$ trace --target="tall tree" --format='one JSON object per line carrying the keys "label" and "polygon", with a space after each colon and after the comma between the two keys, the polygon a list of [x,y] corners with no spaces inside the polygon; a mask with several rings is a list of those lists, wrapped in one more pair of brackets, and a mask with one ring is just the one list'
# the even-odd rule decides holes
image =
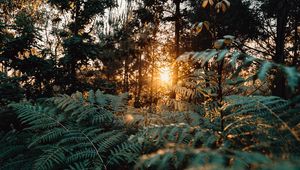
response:
{"label": "tall tree", "polygon": [[[284,50],[285,46],[285,40],[286,28],[288,19],[288,15],[289,9],[287,0],[281,0],[277,2],[277,8],[276,19],[277,23],[276,32],[276,53],[274,57],[273,56],[273,61],[280,64],[285,64],[285,54]],[[275,78],[272,90],[272,94],[276,96],[279,96],[284,98],[286,97],[286,93],[285,78],[282,72],[278,71],[279,73]]]}
{"label": "tall tree", "polygon": [[60,35],[63,38],[64,56],[60,61],[60,63],[63,67],[64,71],[63,72],[61,83],[63,83],[67,93],[71,93],[79,89],[84,88],[82,84],[78,80],[76,75],[78,70],[82,65],[86,65],[89,59],[95,59],[99,53],[98,46],[95,41],[91,35],[90,31],[87,31],[87,27],[90,23],[93,18],[97,15],[103,16],[105,12],[105,9],[113,7],[115,4],[115,0],[76,0],[72,1],[64,0],[50,0],[48,1],[51,5],[55,6],[63,12],[66,11],[70,13],[72,19],[68,25],[68,28],[62,31]]}
{"label": "tall tree", "polygon": [[[259,9],[262,17],[259,18],[265,23],[269,23],[264,31],[267,36],[273,38],[268,38],[268,42],[261,41],[258,43],[265,55],[269,53],[271,57],[272,55],[272,60],[277,63],[283,65],[297,66],[297,55],[299,51],[298,36],[297,26],[299,21],[297,21],[298,16],[300,7],[299,0],[275,0],[273,1],[269,0],[261,1],[262,4]],[[289,90],[286,86],[286,79],[281,71],[277,70],[277,73],[271,86],[272,94],[278,96],[285,98],[289,96]],[[289,47],[292,45],[292,48]]]}

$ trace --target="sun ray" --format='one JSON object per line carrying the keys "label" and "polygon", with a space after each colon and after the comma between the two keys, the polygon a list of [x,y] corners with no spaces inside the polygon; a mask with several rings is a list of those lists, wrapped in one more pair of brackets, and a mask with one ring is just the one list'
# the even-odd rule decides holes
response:
{"label": "sun ray", "polygon": [[171,72],[169,68],[161,68],[160,71],[160,80],[165,83],[170,83],[171,81]]}

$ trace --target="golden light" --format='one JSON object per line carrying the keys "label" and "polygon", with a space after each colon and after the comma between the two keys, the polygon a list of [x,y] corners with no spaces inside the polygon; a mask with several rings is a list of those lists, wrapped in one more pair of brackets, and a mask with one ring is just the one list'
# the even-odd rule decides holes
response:
{"label": "golden light", "polygon": [[124,118],[124,122],[127,124],[129,124],[133,122],[134,121],[134,117],[130,114],[126,114]]}
{"label": "golden light", "polygon": [[165,83],[170,83],[171,81],[171,72],[169,68],[161,68],[160,71],[160,80]]}

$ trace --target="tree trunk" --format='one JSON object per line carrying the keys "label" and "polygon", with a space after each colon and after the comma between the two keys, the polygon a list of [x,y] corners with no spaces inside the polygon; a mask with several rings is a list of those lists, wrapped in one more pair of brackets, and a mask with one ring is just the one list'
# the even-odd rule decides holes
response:
{"label": "tree trunk", "polygon": [[293,61],[292,65],[298,67],[300,65],[299,60],[299,56],[298,52],[299,48],[299,41],[298,30],[299,18],[298,18],[300,15],[300,10],[298,5],[296,8],[294,19],[295,17],[294,30],[294,52]]}
{"label": "tree trunk", "polygon": [[154,69],[155,65],[154,56],[154,49],[155,48],[151,49],[152,53],[151,58],[151,66],[152,66],[151,70],[151,74],[150,87],[150,113],[153,113],[153,99],[154,83]]}
{"label": "tree trunk", "polygon": [[[129,72],[128,61],[128,56],[125,58],[124,67],[124,92],[128,92],[129,90],[129,75],[128,70]],[[129,54],[125,54],[127,55]]]}
{"label": "tree trunk", "polygon": [[[173,88],[176,84],[177,86],[178,78],[178,64],[176,63],[176,59],[179,57],[180,53],[180,19],[181,16],[180,11],[180,0],[174,0],[174,1],[176,8],[174,19],[175,21],[175,52],[173,68],[172,82]],[[170,95],[170,98],[174,99],[176,98],[176,94],[175,90],[173,90]]]}
{"label": "tree trunk", "polygon": [[[78,54],[74,51],[76,51],[73,46],[69,47],[68,47],[70,58],[71,56],[71,59],[67,65],[67,69],[69,82],[70,88],[68,89],[68,93],[70,94],[75,92],[77,90],[78,86],[79,82],[78,84],[76,73],[76,65],[79,57],[77,56]],[[73,36],[78,36],[79,34],[79,28],[80,10],[81,4],[79,0],[77,0],[75,4],[75,11],[74,27],[72,31]]]}
{"label": "tree trunk", "polygon": [[140,107],[141,89],[142,91],[142,60],[141,55],[139,55],[138,60],[138,76],[137,89],[137,93],[135,101],[135,107],[138,108]]}
{"label": "tree trunk", "polygon": [[[174,0],[175,6],[176,6],[175,19],[175,58],[174,58],[175,60],[179,57],[180,53],[180,42],[179,44],[180,40],[180,16],[181,18],[180,9],[180,0]],[[176,64],[174,64],[173,73],[174,71],[173,76],[173,85],[176,85],[178,80],[178,65]]]}
{"label": "tree trunk", "polygon": [[[285,40],[285,36],[286,28],[288,13],[288,4],[287,0],[282,0],[278,3],[277,16],[277,24],[276,49],[276,53],[274,57],[273,56],[273,61],[279,64],[285,64],[285,56],[284,52]],[[275,77],[273,84],[272,91],[272,95],[277,96],[284,98],[286,97],[285,90],[286,92],[285,78],[282,72],[278,70],[278,72]]]}

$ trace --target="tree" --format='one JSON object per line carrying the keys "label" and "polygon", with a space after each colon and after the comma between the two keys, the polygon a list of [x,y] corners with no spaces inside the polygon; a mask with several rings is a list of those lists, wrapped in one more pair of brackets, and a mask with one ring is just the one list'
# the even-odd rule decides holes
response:
{"label": "tree", "polygon": [[42,14],[37,8],[41,3],[41,1],[35,1],[35,3],[29,3],[25,1],[7,1],[0,4],[3,8],[1,20],[1,45],[0,60],[5,72],[12,72],[17,76],[22,78],[18,80],[24,85],[26,97],[33,99],[47,95],[47,96],[52,94],[52,90],[51,81],[55,76],[54,62],[50,59],[43,58],[43,55],[37,44],[39,40],[40,36],[39,28],[37,26]]}
{"label": "tree", "polygon": [[52,5],[56,7],[62,11],[60,12],[66,11],[71,14],[71,20],[68,25],[68,28],[62,31],[61,31],[60,35],[63,40],[64,53],[64,57],[60,59],[59,64],[63,66],[63,70],[61,82],[67,93],[72,93],[79,89],[85,88],[82,83],[78,82],[77,76],[77,72],[82,65],[86,65],[89,59],[95,59],[99,55],[98,46],[92,36],[90,32],[86,30],[87,26],[96,15],[104,16],[105,9],[113,7],[115,4],[113,0],[98,1],[96,0],[77,0],[73,1],[63,0],[49,0],[48,2]]}
{"label": "tree", "polygon": [[[276,18],[277,23],[276,32],[276,53],[274,57],[273,56],[273,61],[274,61],[279,64],[284,64],[285,62],[285,55],[284,51],[285,45],[285,41],[286,27],[288,19],[288,11],[289,13],[288,5],[288,1],[283,0],[279,0],[276,5],[277,9]],[[284,98],[286,97],[286,92],[285,79],[283,74],[279,72],[275,78],[273,87],[272,92],[273,95],[278,96]]]}

